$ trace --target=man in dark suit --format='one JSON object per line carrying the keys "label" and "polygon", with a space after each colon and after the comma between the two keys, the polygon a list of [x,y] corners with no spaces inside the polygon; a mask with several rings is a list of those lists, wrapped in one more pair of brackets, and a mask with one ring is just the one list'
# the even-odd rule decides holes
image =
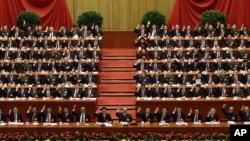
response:
{"label": "man in dark suit", "polygon": [[194,113],[192,112],[192,108],[190,108],[190,111],[187,117],[189,120],[190,118],[192,122],[203,122],[203,117],[200,113],[200,110],[197,108],[194,109]]}
{"label": "man in dark suit", "polygon": [[92,87],[91,83],[89,86],[88,84],[88,87],[84,89],[83,96],[83,97],[92,98],[96,97],[96,90],[93,88]]}
{"label": "man in dark suit", "polygon": [[124,108],[118,107],[117,112],[116,110],[116,115],[119,119],[119,122],[131,122],[132,121],[132,117],[130,113],[129,115],[127,112],[127,107],[122,107]]}
{"label": "man in dark suit", "polygon": [[48,107],[46,111],[45,110],[45,104],[41,110],[41,115],[43,118],[43,122],[50,123],[56,122],[56,116],[53,112],[52,114],[52,107]]}
{"label": "man in dark suit", "polygon": [[144,86],[146,85],[142,85],[139,89],[138,87],[136,93],[135,91],[135,96],[138,97],[149,97],[150,95],[149,89]]}
{"label": "man in dark suit", "polygon": [[250,121],[250,116],[249,107],[244,105],[243,105],[241,109],[238,114],[240,117],[242,122],[243,120],[245,122],[246,121]]}
{"label": "man in dark suit", "polygon": [[83,123],[91,121],[90,120],[90,114],[88,113],[86,113],[86,111],[85,107],[81,106],[83,107],[80,107],[80,112],[76,112],[75,108],[76,110],[76,103],[73,107],[72,112],[74,116],[75,114],[76,120],[76,122]]}
{"label": "man in dark suit", "polygon": [[185,122],[186,120],[186,116],[184,112],[182,112],[182,108],[180,107],[175,107],[172,113],[173,121],[176,122]]}
{"label": "man in dark suit", "polygon": [[143,25],[138,25],[134,30],[134,31],[137,35],[139,38],[139,36],[143,37],[148,35],[148,31],[146,27],[145,29],[145,25],[141,24]]}
{"label": "man in dark suit", "polygon": [[152,123],[154,119],[154,115],[150,112],[150,108],[146,108],[144,113],[140,113],[141,109],[139,106],[136,114],[136,115],[141,118],[143,122],[145,122]]}
{"label": "man in dark suit", "polygon": [[103,37],[101,36],[103,36],[103,32],[102,31],[99,27],[98,25],[94,25],[94,27],[92,27],[92,32],[93,36]]}
{"label": "man in dark suit", "polygon": [[23,118],[21,114],[21,113],[18,112],[18,108],[16,107],[14,107],[12,112],[11,108],[9,111],[9,114],[7,116],[9,119],[9,121],[14,122],[23,122]]}
{"label": "man in dark suit", "polygon": [[175,97],[189,97],[190,93],[190,88],[189,90],[186,86],[186,84],[181,84],[181,85],[178,89],[176,93]]}
{"label": "man in dark suit", "polygon": [[91,73],[93,72],[89,72],[87,76],[86,75],[84,83],[87,84],[97,84],[97,80],[96,77]]}
{"label": "man in dark suit", "polygon": [[97,121],[99,122],[103,122],[112,123],[113,121],[113,120],[110,115],[110,114],[107,113],[107,111],[106,107],[101,107],[103,108],[99,108],[99,112],[98,110],[93,114],[97,117]]}
{"label": "man in dark suit", "polygon": [[6,115],[3,114],[3,110],[0,106],[0,123],[5,122],[6,122]]}
{"label": "man in dark suit", "polygon": [[62,110],[61,106],[59,106],[58,117],[60,118],[62,122],[73,122],[73,116],[71,112],[70,114],[68,107],[64,107],[63,109],[63,113],[61,110]]}
{"label": "man in dark suit", "polygon": [[40,114],[38,111],[37,113],[37,107],[28,106],[30,107],[28,109],[26,115],[29,119],[29,122],[39,122],[41,121],[40,117],[41,119]]}
{"label": "man in dark suit", "polygon": [[229,121],[237,121],[238,117],[236,113],[234,113],[234,107],[232,106],[229,107],[229,111],[227,112],[225,108],[226,108],[226,104],[223,104],[222,109],[223,114],[226,116],[228,122]]}
{"label": "man in dark suit", "polygon": [[163,108],[161,113],[159,110],[159,106],[158,108],[157,106],[154,112],[154,116],[158,117],[157,118],[158,123],[159,122],[163,122],[168,123],[170,120],[170,114],[169,116],[167,108]]}
{"label": "man in dark suit", "polygon": [[206,122],[219,122],[220,120],[219,116],[216,112],[216,109],[215,108],[211,108],[208,113],[206,117]]}
{"label": "man in dark suit", "polygon": [[150,91],[152,97],[159,97],[163,95],[163,89],[159,87],[159,84],[155,84],[154,86],[155,87],[151,89],[151,93]]}

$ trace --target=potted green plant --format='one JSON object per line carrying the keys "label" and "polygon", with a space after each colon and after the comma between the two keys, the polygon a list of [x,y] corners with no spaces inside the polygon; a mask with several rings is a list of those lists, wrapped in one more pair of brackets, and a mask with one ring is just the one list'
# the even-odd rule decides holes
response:
{"label": "potted green plant", "polygon": [[78,16],[78,20],[77,22],[79,27],[81,27],[83,25],[88,25],[86,26],[90,29],[94,23],[94,25],[98,25],[100,27],[102,26],[103,18],[101,14],[94,11],[86,11],[88,12],[83,12],[82,14]]}
{"label": "potted green plant", "polygon": [[215,10],[208,10],[202,13],[202,17],[200,23],[202,27],[205,27],[207,23],[208,25],[210,24],[214,26],[212,27],[216,27],[218,22],[224,24],[226,24],[226,15],[223,13],[219,11]]}
{"label": "potted green plant", "polygon": [[16,22],[17,26],[21,29],[25,29],[29,26],[33,27],[40,24],[40,18],[38,14],[32,11],[23,11],[19,13],[17,17]]}
{"label": "potted green plant", "polygon": [[158,27],[160,27],[164,24],[166,24],[166,19],[165,17],[161,12],[153,10],[153,11],[146,12],[143,16],[141,23],[142,24],[147,25],[147,24],[149,20],[152,25],[154,24]]}

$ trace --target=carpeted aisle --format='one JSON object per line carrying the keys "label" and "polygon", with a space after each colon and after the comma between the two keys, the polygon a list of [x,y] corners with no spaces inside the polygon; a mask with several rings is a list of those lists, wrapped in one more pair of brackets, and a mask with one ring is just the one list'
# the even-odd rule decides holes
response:
{"label": "carpeted aisle", "polygon": [[116,110],[118,106],[126,106],[128,107],[128,111],[135,119],[135,100],[136,100],[134,95],[136,88],[135,80],[133,79],[135,72],[136,74],[136,70],[137,69],[133,68],[133,65],[136,61],[136,49],[132,48],[103,48],[102,51],[102,59],[100,63],[99,86],[99,96],[97,99],[97,106],[106,106],[108,110],[108,111],[114,119],[118,119],[115,115]]}

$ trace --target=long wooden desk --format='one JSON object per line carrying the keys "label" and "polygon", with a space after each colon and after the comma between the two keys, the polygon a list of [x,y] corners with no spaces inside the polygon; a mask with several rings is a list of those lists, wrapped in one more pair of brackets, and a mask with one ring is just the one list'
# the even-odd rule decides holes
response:
{"label": "long wooden desk", "polygon": [[80,107],[83,106],[86,108],[86,113],[87,111],[90,115],[91,121],[96,121],[94,115],[95,110],[96,112],[96,99],[81,99],[83,98],[77,99],[58,99],[54,98],[46,99],[39,98],[31,99],[22,99],[22,98],[18,100],[5,98],[6,99],[0,99],[0,107],[2,107],[4,111],[5,114],[7,114],[10,108],[13,108],[14,106],[18,107],[20,113],[22,114],[24,121],[28,121],[28,118],[26,117],[26,113],[29,106],[36,106],[39,112],[43,106],[44,104],[46,107],[51,106],[53,107],[53,113],[57,114],[58,112],[58,108],[59,106],[64,107],[66,106],[69,107],[70,113],[74,104],[77,104],[76,111],[80,111]]}
{"label": "long wooden desk", "polygon": [[[168,108],[168,113],[170,113],[171,114],[175,107],[180,106],[187,117],[188,112],[189,114],[189,110],[191,107],[194,111],[194,108],[199,108],[200,110],[200,112],[203,116],[204,119],[207,116],[208,112],[212,107],[216,108],[217,112],[217,113],[222,121],[225,121],[226,118],[222,112],[222,106],[223,104],[227,104],[226,110],[228,110],[229,106],[234,106],[234,109],[235,113],[238,113],[242,106],[242,105],[249,106],[250,106],[250,100],[246,98],[239,98],[236,100],[232,99],[234,98],[226,98],[222,99],[218,98],[211,98],[210,100],[204,99],[206,98],[200,99],[198,98],[193,100],[192,98],[184,98],[180,99],[172,98],[167,99],[167,97],[165,100],[161,99],[143,100],[145,99],[136,100],[136,108],[141,107],[143,113],[147,107],[151,109],[151,112],[154,112],[155,108],[159,106],[160,110],[164,107]],[[139,119],[141,118],[136,118]]]}
{"label": "long wooden desk", "polygon": [[[169,125],[159,125],[159,123],[152,123],[148,125],[141,125],[141,123],[138,123],[138,125],[132,125],[124,126],[118,123],[114,123],[111,127],[105,127],[98,125],[95,124],[97,123],[87,123],[87,125],[81,124],[83,125],[78,125],[75,123],[68,123],[60,125],[58,122],[57,125],[51,126],[53,125],[45,125],[42,123],[37,124],[39,125],[34,125],[31,123],[20,125],[8,125],[8,123],[5,125],[0,126],[0,133],[8,133],[19,132],[21,133],[26,132],[31,133],[35,132],[39,134],[47,132],[50,133],[63,133],[67,132],[76,133],[74,132],[79,131],[82,133],[90,133],[92,134],[93,132],[100,133],[105,133],[109,134],[113,132],[128,133],[132,132],[136,133],[140,133],[144,134],[150,132],[169,133],[173,132],[180,133],[215,133],[215,132],[228,134],[230,125],[226,122],[222,122],[218,124],[207,124],[203,123],[201,124],[187,123],[187,125],[176,125],[176,123],[169,123]],[[242,123],[236,123],[239,124],[244,124]]]}

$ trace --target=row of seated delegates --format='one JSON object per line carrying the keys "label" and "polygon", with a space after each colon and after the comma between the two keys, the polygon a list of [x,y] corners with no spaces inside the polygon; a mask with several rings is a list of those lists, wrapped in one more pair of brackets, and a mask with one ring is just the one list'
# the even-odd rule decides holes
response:
{"label": "row of seated delegates", "polygon": [[[141,114],[141,108],[139,107],[137,111],[137,116],[142,118],[142,121],[147,122],[154,122],[154,115],[157,119],[157,122],[165,122],[167,123],[172,121],[177,122],[186,122],[188,118],[190,122],[219,122],[220,118],[216,112],[216,108],[211,108],[205,118],[200,114],[200,110],[198,108],[194,108],[194,113],[191,107],[187,115],[183,112],[181,107],[176,107],[170,115],[167,108],[163,108],[160,112],[158,106],[153,113],[150,112],[150,108],[146,108],[145,112]],[[38,112],[37,107],[29,106],[26,115],[29,119],[28,122],[46,122],[48,123],[53,122],[57,122],[57,117],[59,117],[62,122],[73,122],[74,120],[73,116],[75,116],[76,122],[85,123],[90,121],[90,114],[86,112],[85,106],[80,107],[80,111],[76,113],[76,105],[74,105],[71,113],[68,107],[63,107],[63,111],[60,105],[57,114],[53,113],[53,107],[48,107],[46,111],[45,105],[41,108],[41,112]],[[241,121],[245,122],[246,121],[250,121],[250,115],[248,106],[243,105],[239,112],[235,113],[233,106],[230,106],[228,112],[226,109],[226,104],[223,104],[222,111],[225,116],[227,121]],[[3,113],[3,109],[0,107],[0,122],[6,122],[8,117],[10,122],[23,122],[22,114],[18,112],[18,108],[14,107],[12,112],[11,108],[7,116]],[[112,123],[113,119],[107,111],[106,107],[101,107],[94,113],[97,118],[97,122],[105,122]],[[118,107],[116,115],[119,119],[119,122],[132,122],[132,118],[131,114],[127,113],[127,107]],[[240,120],[238,118],[239,115]]]}
{"label": "row of seated delegates", "polygon": [[187,25],[187,27],[183,26],[183,29],[181,30],[179,25],[177,24],[174,26],[172,26],[172,29],[169,29],[167,25],[162,25],[162,27],[158,27],[155,25],[153,24],[150,28],[150,23],[149,21],[146,27],[144,26],[146,25],[137,25],[137,26],[134,31],[137,34],[138,38],[144,37],[145,39],[157,36],[164,37],[168,36],[173,37],[177,36],[188,37],[204,36],[205,37],[219,37],[223,39],[225,37],[231,36],[233,37],[237,37],[242,35],[244,37],[248,37],[250,34],[250,33],[245,25],[242,25],[241,29],[239,31],[236,24],[232,24],[232,26],[228,25],[226,28],[224,24],[220,23],[217,24],[217,27],[213,27],[213,25],[206,25],[204,28],[200,26],[196,26],[193,30],[191,26],[192,25]]}
{"label": "row of seated delegates", "polygon": [[162,111],[159,111],[159,107],[156,108],[154,112],[155,113],[151,113],[150,108],[146,108],[144,113],[141,113],[141,108],[139,107],[137,111],[137,116],[140,117],[143,122],[147,122],[149,123],[154,122],[154,116],[156,116],[157,120],[157,122],[165,122],[167,123],[172,121],[175,122],[186,122],[188,118],[189,119],[193,122],[205,122],[203,121],[209,122],[213,121],[215,122],[219,122],[220,120],[215,108],[211,108],[205,118],[204,119],[202,114],[201,116],[199,109],[197,107],[192,113],[192,108],[190,108],[190,111],[187,116],[184,112],[183,112],[181,107],[175,107],[175,108],[171,114],[168,113],[168,109],[167,108],[163,108]]}
{"label": "row of seated delegates", "polygon": [[193,37],[194,36],[188,37],[184,37],[180,36],[170,37],[168,35],[165,37],[161,38],[160,36],[156,36],[152,39],[153,38],[150,39],[142,37],[135,39],[135,40],[134,46],[139,48],[137,49],[143,49],[155,47],[163,48],[167,48],[182,47],[187,49],[188,48],[197,48],[195,49],[204,48],[213,48],[218,47],[222,48],[224,47],[237,48],[239,47],[244,48],[248,48],[250,45],[250,41],[249,37],[245,37],[242,35],[241,35],[238,37],[233,37],[230,35],[229,35],[225,38],[220,39],[222,38],[215,36],[216,37],[212,36],[208,37],[203,36]]}
{"label": "row of seated delegates", "polygon": [[24,60],[20,61],[10,60],[1,60],[0,63],[0,71],[8,72],[13,73],[11,72],[19,73],[32,72],[36,73],[47,72],[55,72],[60,73],[61,71],[68,72],[86,72],[99,71],[99,61],[93,59],[83,60],[85,59],[75,60],[63,59],[57,60],[51,59],[46,61],[44,60],[40,60],[40,58],[37,62],[37,60],[29,60],[31,61]]}
{"label": "row of seated delegates", "polygon": [[[69,107],[63,107],[59,106],[57,114],[53,112],[53,107],[48,107],[47,110],[45,105],[44,105],[39,113],[37,107],[33,106],[29,106],[26,115],[29,119],[27,122],[41,122],[50,123],[57,122],[57,117],[60,118],[61,123],[62,122],[73,122],[74,120],[74,115],[75,117],[75,121],[81,123],[90,122],[90,114],[86,112],[86,108],[84,106],[80,107],[80,111],[78,113],[76,110],[76,105],[73,106],[72,111],[72,112],[69,111]],[[10,122],[24,122],[22,113],[19,112],[17,107],[14,107],[12,111],[10,108],[8,115],[7,113],[7,117],[3,112],[3,110],[4,109],[0,108],[0,121],[2,122],[6,122],[8,117]],[[102,107],[95,112],[95,116],[97,117],[97,121],[100,122],[107,122],[112,123],[113,121],[109,113],[106,112],[106,107]]]}
{"label": "row of seated delegates", "polygon": [[134,67],[139,71],[189,71],[199,71],[201,72],[209,70],[212,71],[219,71],[223,70],[227,71],[232,70],[243,71],[247,71],[250,67],[248,60],[249,55],[245,55],[242,59],[233,57],[230,59],[224,59],[220,58],[216,59],[190,59],[192,58],[187,59],[181,58],[182,59],[173,58],[161,59],[163,60],[153,59],[147,60],[143,59],[139,59],[135,62]]}
{"label": "row of seated delegates", "polygon": [[96,60],[101,58],[101,54],[99,49],[97,47],[89,48],[77,47],[73,47],[69,49],[64,48],[63,50],[52,49],[52,50],[40,47],[28,48],[15,48],[17,49],[5,47],[1,47],[0,52],[0,59],[9,60],[21,59],[24,60],[40,60],[45,59],[47,60],[52,59],[57,60],[64,59],[73,60],[88,59],[92,59]]}
{"label": "row of seated delegates", "polygon": [[30,27],[29,27],[22,32],[19,28],[19,27],[14,26],[9,30],[7,25],[3,25],[3,30],[1,26],[0,35],[3,39],[4,38],[12,37],[17,39],[18,40],[22,40],[20,39],[25,38],[29,39],[43,37],[54,38],[58,37],[59,38],[66,37],[75,38],[73,39],[84,38],[88,38],[93,39],[94,37],[98,37],[102,38],[103,34],[101,29],[100,29],[98,25],[93,25],[90,30],[86,25],[81,25],[83,26],[79,29],[76,25],[73,25],[72,29],[70,30],[67,29],[65,25],[62,25],[58,31],[55,31],[53,26],[48,27],[47,25],[45,29],[40,25],[35,27],[35,29],[33,29]]}
{"label": "row of seated delegates", "polygon": [[60,71],[62,72],[54,74],[53,72],[47,73],[30,72],[30,74],[24,73],[20,73],[14,74],[14,72],[8,73],[2,73],[0,77],[0,85],[3,87],[11,86],[16,85],[47,85],[45,84],[56,86],[60,84],[75,85],[94,84],[98,84],[97,73],[95,72],[87,72],[83,74],[77,73],[69,73]]}
{"label": "row of seated delegates", "polygon": [[33,85],[32,87],[24,86],[25,85],[17,86],[3,86],[1,90],[0,91],[0,97],[3,98],[66,98],[64,99],[73,98],[95,98],[97,95],[97,86],[92,84],[85,85],[79,86],[70,85],[66,84],[62,84],[62,85],[53,86],[47,85],[42,86],[44,87],[37,87],[37,85]]}
{"label": "row of seated delegates", "polygon": [[182,97],[198,97],[202,98],[209,97],[237,97],[237,98],[250,96],[249,88],[247,87],[241,87],[239,83],[234,86],[227,86],[224,82],[223,84],[217,85],[211,86],[213,85],[204,85],[196,84],[191,86],[183,85],[178,85],[168,84],[163,86],[158,84],[151,85],[145,86],[146,85],[137,86],[137,91],[136,89],[135,96],[138,98],[151,98],[149,97],[155,98],[159,97],[160,98]]}
{"label": "row of seated delegates", "polygon": [[[175,107],[175,108],[172,113],[169,114],[167,108],[162,108],[161,112],[158,106],[153,113],[149,110],[151,109],[146,107],[145,112],[141,113],[141,108],[139,107],[137,111],[137,116],[140,117],[143,122],[150,122],[148,123],[154,122],[154,115],[157,119],[157,122],[165,122],[167,123],[172,121],[175,122],[184,122],[188,121],[195,122],[219,122],[222,120],[221,119],[217,113],[215,108],[211,108],[206,116],[204,116],[200,113],[200,109],[195,107],[194,111],[191,107],[188,114],[186,114],[183,112],[181,107]],[[234,106],[230,106],[228,112],[226,109],[226,104],[223,104],[222,109],[222,111],[225,117],[226,117],[226,121],[233,121],[235,122],[240,121],[245,122],[250,121],[250,116],[249,109],[248,107],[243,105],[239,112],[237,114],[234,110]]]}
{"label": "row of seated delegates", "polygon": [[236,70],[228,72],[224,71],[220,71],[210,72],[212,71],[206,72],[185,72],[187,71],[181,72],[163,72],[163,73],[156,71],[157,72],[152,72],[138,71],[134,76],[135,81],[136,80],[137,84],[147,85],[152,84],[162,84],[160,85],[172,83],[173,84],[178,84],[191,85],[199,83],[199,84],[203,85],[207,85],[211,84],[212,85],[226,83],[226,85],[235,85],[233,84],[249,85],[250,83],[250,69],[248,69],[247,72],[240,72]]}
{"label": "row of seated delegates", "polygon": [[[60,105],[58,109],[59,109],[57,114],[53,112],[53,107],[48,107],[47,110],[45,105],[44,105],[39,113],[37,107],[33,106],[34,107],[30,106],[29,107],[27,111],[26,116],[29,118],[27,122],[44,122],[48,123],[57,122],[57,117],[60,118],[61,122],[73,122],[74,117],[75,115],[76,122],[89,122],[90,120],[90,114],[86,112],[86,110],[84,106],[80,107],[80,111],[78,112],[74,109],[76,109],[76,105],[73,106],[72,112],[70,112],[68,107],[63,107],[63,109]],[[23,117],[22,113],[19,113],[17,107],[13,107],[13,112],[10,108],[9,113],[7,116],[3,114],[3,110],[4,109],[0,108],[0,121],[2,122],[6,122],[8,117],[10,122],[23,122]]]}
{"label": "row of seated delegates", "polygon": [[[249,54],[248,50],[244,49],[221,48],[220,47],[212,48],[213,49],[207,48],[195,49],[175,48],[171,48],[161,49],[157,47],[150,47],[152,48],[143,49],[139,49],[136,55],[137,59],[144,60],[145,62],[149,62],[152,60],[157,60],[168,61],[172,62],[176,61],[181,62],[179,61],[184,61],[184,63],[188,63],[188,60],[191,60],[201,62],[205,60],[209,60],[213,61],[213,59],[221,59],[222,64],[225,60],[239,62],[249,58]],[[242,59],[243,60],[238,60],[238,59]],[[213,63],[217,63],[215,62],[210,62]]]}
{"label": "row of seated delegates", "polygon": [[228,24],[229,25],[225,25],[222,23],[217,23],[216,27],[212,27],[214,26],[210,24],[206,24],[204,28],[200,26],[196,25],[196,26],[193,30],[191,26],[192,25],[183,26],[183,29],[181,30],[179,25],[177,24],[174,26],[173,24],[171,29],[169,29],[167,25],[162,25],[160,28],[153,24],[152,26],[150,22],[151,21],[149,21],[146,26],[142,24],[143,25],[138,24],[134,31],[136,32],[138,36],[143,36],[141,37],[148,36],[156,36],[154,35],[164,36],[168,35],[174,37],[172,36],[180,35],[185,37],[186,36],[201,36],[199,35],[210,36],[208,35],[213,34],[216,36],[224,37],[230,34],[232,36],[236,36],[241,35],[248,36],[250,33],[247,28],[243,23],[239,31],[239,29],[237,29],[237,26],[234,22],[232,25]]}

